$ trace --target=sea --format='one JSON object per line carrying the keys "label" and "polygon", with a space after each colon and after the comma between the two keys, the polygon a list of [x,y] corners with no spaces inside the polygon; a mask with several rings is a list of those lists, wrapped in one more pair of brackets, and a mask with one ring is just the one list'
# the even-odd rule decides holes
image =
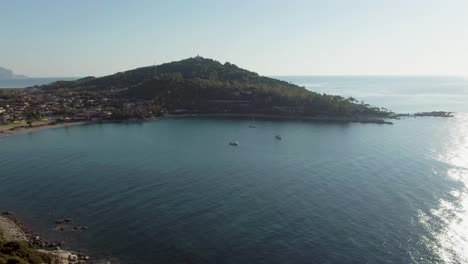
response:
{"label": "sea", "polygon": [[5,88],[23,88],[30,87],[38,85],[43,85],[51,83],[57,81],[69,81],[79,79],[76,77],[51,77],[49,78],[43,77],[41,78],[29,78],[7,79],[0,79],[0,89]]}
{"label": "sea", "polygon": [[[283,121],[192,119],[163,120],[140,123],[87,125],[53,129],[9,137],[0,138],[0,209],[13,212],[36,233],[53,240],[65,242],[65,247],[90,255],[94,261],[109,260],[113,263],[372,263],[454,264],[468,263],[468,81],[461,78],[447,77],[341,77],[293,76],[280,78],[320,93],[337,94],[402,113],[439,110],[456,112],[453,118],[404,118],[389,125],[351,123],[318,123]],[[53,221],[70,217],[72,223],[59,227]],[[236,139],[240,144],[235,147],[227,143]],[[283,140],[277,140],[274,135],[281,135]]]}

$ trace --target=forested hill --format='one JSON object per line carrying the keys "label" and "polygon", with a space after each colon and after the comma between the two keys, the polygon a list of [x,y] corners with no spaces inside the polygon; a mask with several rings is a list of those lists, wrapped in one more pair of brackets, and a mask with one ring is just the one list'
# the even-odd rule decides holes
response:
{"label": "forested hill", "polygon": [[358,103],[352,98],[347,99],[339,96],[325,95],[309,91],[302,87],[289,83],[271,78],[260,76],[256,73],[240,68],[228,62],[223,64],[217,61],[200,57],[196,57],[155,66],[144,67],[99,78],[89,77],[73,81],[62,81],[39,87],[44,91],[55,93],[85,92],[97,95],[104,95],[131,100],[153,100],[162,108],[170,112],[176,109],[183,109],[187,112],[206,113],[272,114],[310,116],[369,116],[382,117],[390,114],[378,108]]}

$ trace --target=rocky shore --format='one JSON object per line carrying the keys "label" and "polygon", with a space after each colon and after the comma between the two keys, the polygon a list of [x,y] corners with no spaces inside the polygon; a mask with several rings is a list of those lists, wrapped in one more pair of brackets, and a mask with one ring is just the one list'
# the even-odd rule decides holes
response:
{"label": "rocky shore", "polygon": [[1,234],[3,235],[3,239],[7,241],[29,241],[30,239],[26,230],[26,228],[21,225],[11,214],[7,212],[3,212],[0,216],[0,226]]}
{"label": "rocky shore", "polygon": [[411,113],[399,114],[398,113],[397,118],[404,117],[439,117],[443,118],[454,117],[455,112],[437,111],[433,111],[431,112],[421,112],[410,114]]}
{"label": "rocky shore", "polygon": [[417,117],[454,117],[453,113],[452,112],[438,111],[433,111],[431,112],[425,112],[415,113],[414,116]]}
{"label": "rocky shore", "polygon": [[49,241],[42,236],[34,233],[30,230],[10,212],[2,212],[0,215],[0,234],[3,241],[11,242],[12,241],[23,241],[27,242],[40,253],[44,254],[49,256],[52,264],[60,263],[81,264],[85,264],[91,257],[70,251],[60,249],[64,244],[64,242],[53,242]]}

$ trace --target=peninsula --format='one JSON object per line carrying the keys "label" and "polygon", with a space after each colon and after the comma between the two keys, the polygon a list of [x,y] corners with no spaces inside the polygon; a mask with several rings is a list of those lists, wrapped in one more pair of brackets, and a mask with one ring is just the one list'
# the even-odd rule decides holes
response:
{"label": "peninsula", "polygon": [[140,120],[163,117],[197,116],[204,117],[248,118],[348,122],[387,123],[384,119],[394,117],[393,113],[383,108],[373,107],[351,98],[317,93],[287,82],[259,75],[227,62],[223,64],[217,61],[196,56],[196,57],[155,66],[144,67],[98,78],[88,77],[73,81],[59,81],[46,85],[20,89],[0,90],[0,124],[12,126],[5,131],[0,125],[0,131],[8,132],[15,129],[32,127],[38,122],[42,125],[52,125],[64,122],[74,122],[132,120]]}

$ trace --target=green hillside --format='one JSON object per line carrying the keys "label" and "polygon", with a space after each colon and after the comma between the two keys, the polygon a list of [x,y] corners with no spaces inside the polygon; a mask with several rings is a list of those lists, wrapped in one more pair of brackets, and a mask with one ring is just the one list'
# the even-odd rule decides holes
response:
{"label": "green hillside", "polygon": [[134,100],[153,100],[162,108],[170,112],[176,109],[183,109],[188,112],[205,113],[228,113],[251,114],[255,113],[264,114],[310,116],[334,116],[385,117],[391,113],[377,108],[355,102],[352,98],[347,99],[342,97],[315,93],[293,84],[271,78],[260,76],[256,73],[242,69],[231,63],[222,64],[217,61],[200,57],[196,57],[174,62],[168,63],[157,66],[144,67],[99,78],[89,77],[74,81],[63,81],[40,87],[49,92],[84,92],[104,96]]}

